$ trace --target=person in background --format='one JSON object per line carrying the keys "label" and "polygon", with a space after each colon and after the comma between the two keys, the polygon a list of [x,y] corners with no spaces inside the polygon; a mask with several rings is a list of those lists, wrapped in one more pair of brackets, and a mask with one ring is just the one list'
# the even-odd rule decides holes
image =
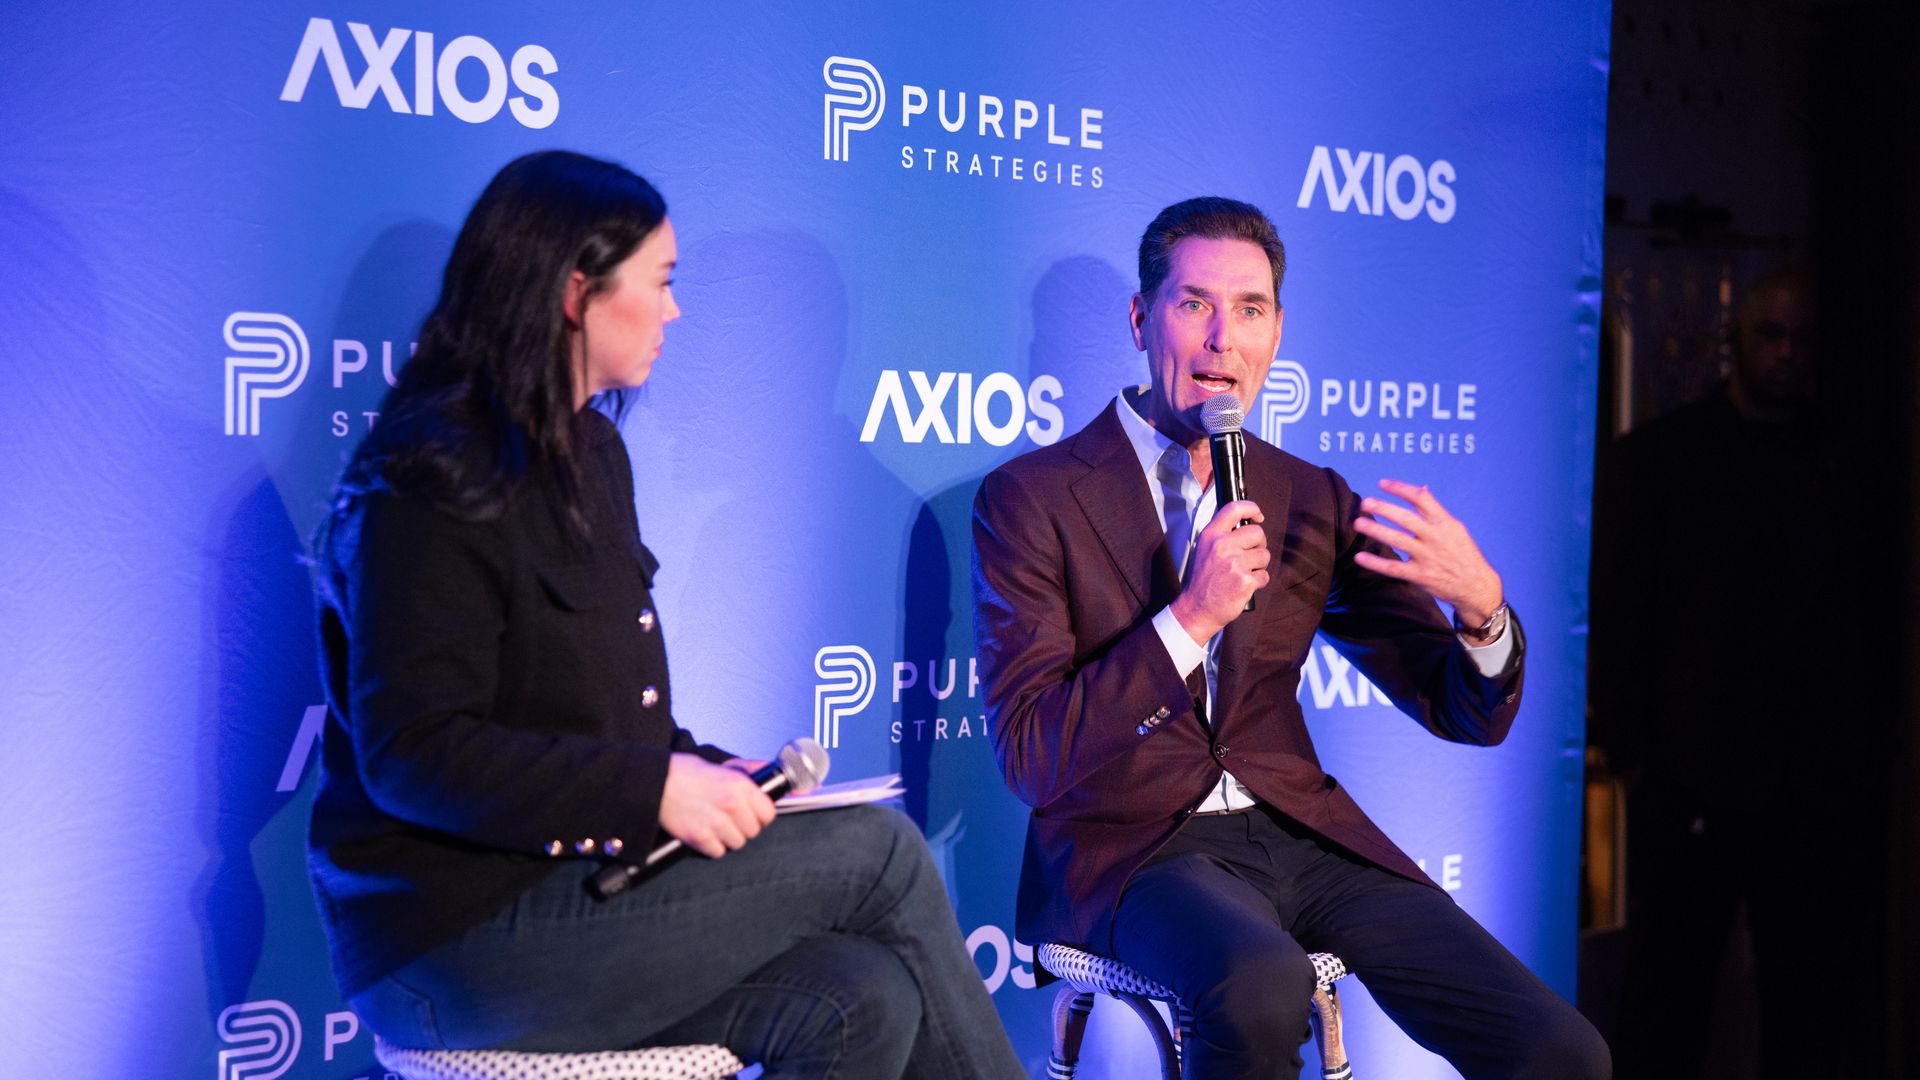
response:
{"label": "person in background", "polygon": [[1616,443],[1606,464],[1596,517],[1591,647],[1594,738],[1627,788],[1627,963],[1615,1044],[1624,1076],[1713,1075],[1707,1056],[1717,985],[1739,912],[1744,910],[1758,999],[1762,1075],[1785,1076],[1807,1069],[1803,1015],[1809,989],[1823,984],[1819,936],[1831,883],[1784,860],[1789,853],[1844,849],[1851,831],[1835,808],[1847,800],[1839,757],[1848,741],[1828,734],[1848,715],[1815,665],[1820,656],[1853,656],[1840,534],[1829,515],[1810,510],[1838,486],[1816,436],[1817,348],[1811,279],[1803,269],[1786,268],[1757,279],[1740,296],[1727,378],[1713,394],[1645,424]]}

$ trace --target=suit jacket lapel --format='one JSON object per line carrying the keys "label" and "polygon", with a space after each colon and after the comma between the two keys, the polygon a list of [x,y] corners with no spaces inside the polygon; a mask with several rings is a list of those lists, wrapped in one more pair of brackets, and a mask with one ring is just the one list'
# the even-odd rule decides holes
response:
{"label": "suit jacket lapel", "polygon": [[1180,586],[1162,524],[1156,520],[1145,478],[1116,411],[1116,400],[1075,439],[1074,452],[1091,470],[1071,487],[1082,512],[1140,605],[1153,612],[1177,596]]}
{"label": "suit jacket lapel", "polygon": [[1251,666],[1263,628],[1272,612],[1270,605],[1277,601],[1284,570],[1280,557],[1285,546],[1291,487],[1273,459],[1272,450],[1249,435],[1246,476],[1247,496],[1262,509],[1270,553],[1270,584],[1255,596],[1256,609],[1234,620],[1224,631],[1220,648],[1220,672],[1216,691],[1214,723],[1217,730],[1233,714],[1242,685]]}

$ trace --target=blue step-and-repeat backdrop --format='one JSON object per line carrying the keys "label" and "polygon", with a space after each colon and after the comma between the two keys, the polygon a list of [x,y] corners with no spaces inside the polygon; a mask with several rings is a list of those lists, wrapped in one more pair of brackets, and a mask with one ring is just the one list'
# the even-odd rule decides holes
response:
{"label": "blue step-and-repeat backdrop", "polygon": [[[1347,4],[768,4],[230,3],[13,3],[0,12],[0,473],[0,1074],[258,1080],[384,1076],[332,984],[302,862],[320,713],[309,572],[301,559],[331,480],[410,350],[459,222],[489,175],[516,154],[557,145],[623,160],[661,187],[680,235],[680,321],[624,429],[635,461],[642,530],[665,564],[658,596],[671,641],[680,718],[707,739],[755,754],[810,732],[832,747],[838,777],[902,771],[984,979],[1030,1070],[1044,1074],[1049,999],[1010,923],[1024,812],[997,775],[971,643],[969,501],[989,468],[1080,427],[1146,370],[1125,327],[1138,234],[1160,206],[1199,193],[1230,194],[1268,209],[1290,248],[1285,341],[1250,430],[1367,488],[1385,475],[1426,483],[1474,529],[1532,630],[1526,705],[1511,740],[1494,750],[1450,746],[1423,734],[1329,648],[1315,647],[1301,690],[1326,765],[1433,878],[1565,995],[1573,991],[1586,576],[1608,18],[1605,0]],[[1353,1055],[1369,1076],[1450,1077],[1352,988],[1348,994]],[[1125,1010],[1095,1010],[1088,1073],[1153,1076],[1146,1039]]]}

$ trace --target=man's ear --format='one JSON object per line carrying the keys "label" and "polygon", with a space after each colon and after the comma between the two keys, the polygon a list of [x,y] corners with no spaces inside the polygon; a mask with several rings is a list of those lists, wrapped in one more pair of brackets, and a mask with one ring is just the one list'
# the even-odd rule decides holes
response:
{"label": "man's ear", "polygon": [[568,276],[563,299],[563,314],[570,328],[578,329],[581,325],[588,289],[588,282],[583,272],[576,270]]}
{"label": "man's ear", "polygon": [[1143,293],[1134,293],[1130,301],[1129,310],[1129,321],[1134,343],[1137,350],[1144,351],[1146,347],[1143,336],[1144,325],[1148,317],[1148,299]]}

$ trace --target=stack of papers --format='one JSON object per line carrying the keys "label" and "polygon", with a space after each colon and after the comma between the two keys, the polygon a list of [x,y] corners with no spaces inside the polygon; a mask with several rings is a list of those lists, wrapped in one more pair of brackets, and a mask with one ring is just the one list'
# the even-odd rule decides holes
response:
{"label": "stack of papers", "polygon": [[824,785],[804,795],[788,795],[775,803],[777,811],[783,814],[844,807],[882,801],[897,797],[905,792],[899,775],[891,774]]}

